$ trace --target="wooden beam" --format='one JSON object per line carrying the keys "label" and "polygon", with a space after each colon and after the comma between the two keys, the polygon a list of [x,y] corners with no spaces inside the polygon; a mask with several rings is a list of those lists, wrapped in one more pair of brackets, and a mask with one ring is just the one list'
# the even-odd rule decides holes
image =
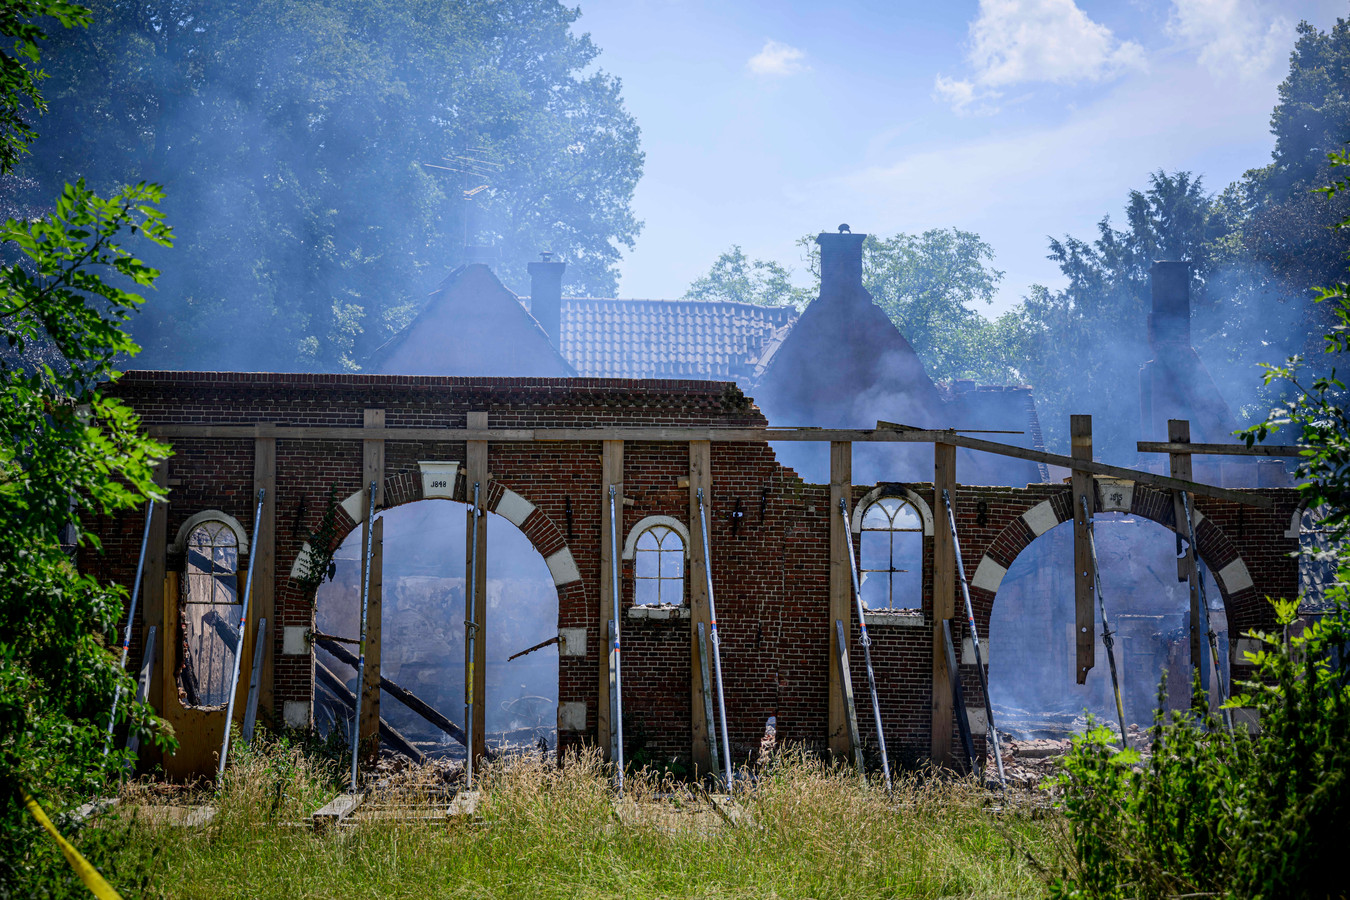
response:
{"label": "wooden beam", "polygon": [[[474,660],[466,660],[466,684],[473,670],[473,747],[469,750],[473,755],[475,770],[486,755],[485,728],[487,619],[487,516],[482,514],[475,524],[471,509],[465,512],[469,522],[466,531],[466,569],[472,560],[473,527],[477,527],[478,556],[475,577],[475,595],[465,601],[473,603],[474,619],[478,626],[474,644]],[[486,509],[489,489],[489,446],[486,440],[467,441],[466,452],[467,500],[471,503],[474,483],[480,484],[480,508]],[[472,411],[467,414],[467,424],[470,429],[487,430],[488,415],[487,411]]]}
{"label": "wooden beam", "polygon": [[[831,442],[830,447],[830,497],[828,514],[830,550],[829,567],[829,621],[842,624],[842,632],[835,628],[829,628],[828,651],[830,660],[848,659],[847,637],[851,634],[852,590],[852,577],[848,543],[851,539],[851,528],[847,526],[840,512],[841,499],[852,509],[851,469],[852,445],[847,442]],[[850,721],[848,705],[852,687],[845,683],[848,671],[837,666],[829,666],[828,703],[828,747],[837,760],[848,760],[857,750],[851,738],[850,723],[856,731],[856,723]]]}
{"label": "wooden beam", "polygon": [[[1095,573],[1089,541],[1087,515],[1083,507],[1084,500],[1092,511],[1096,508],[1094,482],[1091,474],[1075,468],[1071,476],[1074,531],[1074,556],[1076,679],[1078,684],[1084,684],[1089,671],[1095,664],[1095,642],[1093,633]],[[1071,452],[1076,460],[1091,460],[1093,449],[1091,415],[1071,415]]]}
{"label": "wooden beam", "polygon": [[1251,447],[1241,444],[1199,443],[1193,444],[1178,442],[1149,442],[1139,441],[1136,449],[1142,453],[1174,453],[1183,452],[1187,454],[1241,456],[1280,457],[1296,458],[1302,456],[1309,449],[1296,445],[1272,445],[1256,444]]}
{"label": "wooden beam", "polygon": [[[388,441],[439,442],[490,441],[503,442],[578,442],[612,440],[659,442],[681,442],[708,441],[732,443],[785,441],[834,442],[942,443],[987,453],[1064,467],[1174,490],[1186,490],[1194,494],[1271,510],[1275,502],[1268,497],[1178,479],[1147,472],[974,438],[953,431],[899,430],[900,426],[871,429],[806,429],[671,427],[626,427],[518,429],[388,428],[376,431],[341,427],[298,427],[276,426],[267,432],[283,440],[362,440],[379,436]],[[177,425],[163,424],[147,426],[152,437],[188,439],[252,437],[258,432],[255,425]]]}
{"label": "wooden beam", "polygon": [[[367,749],[366,762],[371,765],[378,758],[379,746],[380,699],[379,678],[381,654],[380,560],[382,556],[382,521],[374,521],[374,513],[384,506],[383,487],[385,472],[385,446],[382,438],[363,439],[363,465],[362,486],[363,492],[362,519],[371,529],[371,534],[362,536],[370,540],[372,555],[369,560],[362,552],[361,565],[362,586],[368,585],[366,601],[367,619],[365,625],[366,645],[358,728],[358,743]],[[385,424],[385,409],[368,408],[363,411],[364,430],[374,431],[383,429]],[[370,488],[371,484],[375,485],[374,494]]]}
{"label": "wooden beam", "polygon": [[[616,485],[618,490],[615,502],[619,539],[623,541],[623,442],[607,440],[603,442],[600,493],[600,590],[598,614],[599,633],[602,637],[599,659],[598,688],[597,742],[608,759],[613,755],[613,746],[616,729],[612,723],[614,702],[611,690],[611,683],[614,676],[612,647],[613,637],[609,632],[608,624],[614,617],[614,600],[616,589],[621,593],[621,585],[616,586],[612,583],[613,557],[611,550],[611,523],[609,485]],[[621,622],[616,622],[616,627],[621,627]]]}
{"label": "wooden beam", "polygon": [[707,632],[711,621],[707,592],[706,565],[700,527],[700,516],[697,494],[702,489],[710,514],[712,501],[711,492],[711,447],[709,441],[690,441],[689,446],[689,522],[691,537],[687,576],[690,580],[691,619],[690,624],[690,697],[692,748],[692,756],[697,777],[716,770],[712,768],[710,745],[714,723],[706,716],[703,701],[703,681],[697,642],[697,628],[700,623]]}
{"label": "wooden beam", "polygon": [[254,498],[260,489],[265,492],[261,518],[255,526],[250,552],[256,554],[252,600],[251,604],[253,621],[266,620],[273,624],[272,634],[263,638],[261,658],[254,654],[261,662],[258,703],[265,711],[274,712],[274,658],[277,647],[277,635],[275,607],[276,557],[275,528],[277,501],[276,437],[257,437],[254,441]]}
{"label": "wooden beam", "polygon": [[[380,687],[411,710],[441,730],[462,746],[466,744],[467,739],[464,730],[417,696],[388,677],[381,675],[379,679]],[[325,639],[316,637],[315,642],[339,661],[354,669],[360,659],[335,640]]]}
{"label": "wooden beam", "polygon": [[832,692],[841,695],[845,722],[845,742],[848,749],[839,758],[846,760],[851,759],[859,774],[864,773],[864,763],[851,678],[846,627],[842,620],[836,619],[834,631],[835,640],[831,641],[834,648],[837,678],[831,680],[837,682]]}
{"label": "wooden beam", "polygon": [[[314,664],[317,680],[324,685],[344,708],[352,710],[355,706],[355,695],[331,670],[316,660]],[[381,718],[378,722],[378,735],[394,749],[420,764],[424,761],[424,754],[409,742],[407,738]]]}
{"label": "wooden beam", "polygon": [[[169,628],[170,623],[166,619],[166,563],[169,502],[155,504],[150,528],[143,577],[142,623],[146,626],[157,626],[160,642],[166,650],[158,655],[164,663],[153,667],[147,698],[161,716],[166,715],[168,691],[172,690],[176,699],[176,686],[165,675],[169,666],[168,660],[176,657],[177,645],[177,633]],[[156,467],[154,476],[155,484],[167,493],[170,461],[164,460]]]}
{"label": "wooden beam", "polygon": [[956,486],[956,446],[948,444],[935,444],[934,449],[934,470],[933,599],[932,630],[930,759],[937,766],[953,768],[951,732],[953,722],[952,679],[960,674],[951,670],[945,650],[946,632],[943,627],[956,613],[956,573],[955,550],[949,522],[948,509],[943,500],[943,489],[947,490],[955,501]]}
{"label": "wooden beam", "polygon": [[[1199,625],[1200,621],[1199,573],[1195,548],[1191,546],[1184,502],[1179,492],[1173,492],[1174,518],[1177,536],[1186,542],[1187,553],[1178,555],[1177,564],[1178,580],[1188,583],[1189,601],[1189,644],[1192,667],[1199,671],[1204,664],[1205,650]],[[1169,419],[1168,424],[1168,436],[1170,444],[1176,445],[1178,449],[1169,452],[1170,471],[1174,477],[1189,480],[1192,474],[1192,459],[1186,448],[1189,443],[1190,429],[1188,420]]]}

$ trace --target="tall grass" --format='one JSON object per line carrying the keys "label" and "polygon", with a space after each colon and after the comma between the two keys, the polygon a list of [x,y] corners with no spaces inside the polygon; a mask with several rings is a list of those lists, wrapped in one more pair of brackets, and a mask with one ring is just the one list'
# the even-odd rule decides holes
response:
{"label": "tall grass", "polygon": [[1010,852],[998,828],[1012,829],[1023,842],[1037,843],[1043,824],[1010,812],[995,824],[988,795],[969,783],[902,777],[890,797],[879,785],[800,754],[788,753],[737,796],[735,808],[717,809],[700,791],[645,771],[627,778],[624,800],[616,800],[603,762],[593,753],[568,758],[562,765],[532,756],[493,762],[480,775],[481,800],[474,820],[435,824],[415,816],[445,807],[433,779],[414,770],[377,792],[353,827],[315,834],[301,824],[333,791],[332,772],[292,747],[279,746],[241,756],[223,787],[214,824],[200,831],[155,827],[130,814],[131,801],[121,807],[128,843],[109,863],[136,858],[141,888],[127,895],[172,898],[431,898],[748,897],[1031,897],[1043,890],[1034,872]]}

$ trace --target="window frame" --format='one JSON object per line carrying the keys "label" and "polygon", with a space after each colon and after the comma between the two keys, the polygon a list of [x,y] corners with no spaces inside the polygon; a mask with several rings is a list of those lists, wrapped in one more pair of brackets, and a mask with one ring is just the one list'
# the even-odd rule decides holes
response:
{"label": "window frame", "polygon": [[[868,613],[914,613],[922,610],[924,602],[924,586],[927,579],[928,556],[925,541],[933,535],[934,523],[931,507],[913,490],[895,485],[882,485],[870,491],[855,504],[850,524],[851,537],[857,541],[857,559],[860,588],[869,575],[887,574],[886,606],[873,607],[862,601]],[[898,570],[894,568],[895,534],[918,534],[918,593],[914,605],[897,607],[895,603],[894,576],[897,571],[908,573],[912,570]],[[864,528],[863,524],[869,511],[884,500],[896,500],[916,513],[919,523],[917,528],[889,529]],[[889,569],[863,569],[862,545],[865,532],[888,535]],[[887,515],[888,522],[894,518]]]}
{"label": "window frame", "polygon": [[[662,582],[680,581],[679,593],[680,601],[672,608],[688,608],[688,568],[691,542],[687,528],[678,520],[668,516],[648,516],[636,523],[628,533],[621,559],[632,562],[632,598],[630,606],[636,609],[649,609],[673,606],[660,602]],[[660,576],[660,561],[663,554],[677,552],[663,549],[664,542],[673,534],[682,544],[681,573],[678,579]],[[649,576],[638,576],[638,553],[656,553],[658,561],[658,576],[654,579]],[[657,581],[657,603],[639,603],[639,585],[640,581]],[[665,536],[657,539],[658,547],[654,549],[643,548],[639,549],[638,545],[643,536],[659,528],[666,530]]]}

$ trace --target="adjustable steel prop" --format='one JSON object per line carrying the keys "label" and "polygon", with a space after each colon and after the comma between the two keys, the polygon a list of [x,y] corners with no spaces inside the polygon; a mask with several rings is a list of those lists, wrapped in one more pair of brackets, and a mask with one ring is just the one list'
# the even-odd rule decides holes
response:
{"label": "adjustable steel prop", "polygon": [[356,686],[351,735],[351,758],[349,791],[354,793],[357,789],[360,725],[363,692],[369,596],[370,572],[373,560],[373,529],[377,483],[373,480],[369,486],[366,520],[364,524],[365,534],[364,573],[361,596],[360,634]]}
{"label": "adjustable steel prop", "polygon": [[624,785],[624,760],[620,625],[621,611],[621,583],[619,577],[619,567],[620,549],[617,543],[616,485],[609,485],[610,519],[611,583],[613,606],[613,617],[611,621],[614,704],[614,720],[611,724],[615,738],[615,756],[618,792],[622,797]]}
{"label": "adjustable steel prop", "polygon": [[723,679],[720,652],[720,638],[717,623],[707,519],[703,489],[699,488],[697,493],[704,558],[704,570],[706,578],[708,595],[710,636],[713,649],[718,711],[722,748],[722,757],[726,789],[730,792],[733,788],[732,765],[724,700]]}
{"label": "adjustable steel prop", "polygon": [[845,500],[840,497],[840,509],[843,520],[845,540],[847,544],[853,588],[859,622],[860,634],[859,642],[863,648],[871,698],[886,790],[891,791],[892,784],[879,701],[870,649],[871,644],[865,617],[865,609],[861,595],[857,564],[852,541],[852,532]]}
{"label": "adjustable steel prop", "polygon": [[466,788],[473,788],[474,742],[475,642],[478,627],[475,616],[476,606],[478,559],[478,520],[482,513],[479,507],[480,497],[480,482],[475,482],[473,486],[473,501],[470,513],[470,553],[468,579],[468,591],[466,597],[466,698],[465,728],[467,755],[466,760]]}
{"label": "adjustable steel prop", "polygon": [[238,628],[238,638],[235,649],[232,673],[228,695],[223,740],[218,762],[217,784],[223,778],[229,750],[233,712],[243,652],[254,566],[259,552],[257,544],[265,494],[265,489],[259,489],[258,500],[255,512],[253,540],[250,545],[249,562],[245,582],[243,599]]}
{"label": "adjustable steel prop", "polygon": [[[147,505],[146,518],[133,587],[131,602],[123,634],[120,668],[125,669],[129,653],[129,647],[141,586],[143,571],[155,502],[152,498]],[[103,755],[105,759],[110,749],[122,687],[120,683],[116,688],[106,734]]]}

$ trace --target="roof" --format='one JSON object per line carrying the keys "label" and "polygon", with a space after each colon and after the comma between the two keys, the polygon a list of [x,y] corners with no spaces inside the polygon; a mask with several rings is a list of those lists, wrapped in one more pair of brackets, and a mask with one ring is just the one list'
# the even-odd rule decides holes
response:
{"label": "roof", "polygon": [[563,298],[561,322],[561,355],[584,377],[750,379],[763,353],[777,342],[798,317],[793,307],[770,307],[727,301],[655,300],[597,298]]}

